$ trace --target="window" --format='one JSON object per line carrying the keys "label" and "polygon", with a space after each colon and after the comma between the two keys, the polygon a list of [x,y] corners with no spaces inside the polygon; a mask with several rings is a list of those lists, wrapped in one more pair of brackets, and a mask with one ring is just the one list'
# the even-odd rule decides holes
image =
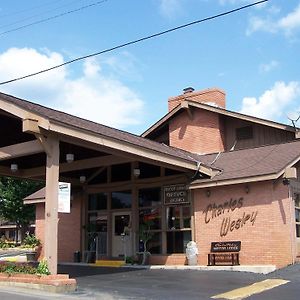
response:
{"label": "window", "polygon": [[112,192],[111,206],[113,210],[114,209],[131,208],[132,202],[132,195],[130,190],[128,191]]}
{"label": "window", "polygon": [[147,189],[140,189],[139,192],[139,207],[148,207],[160,205],[161,203],[160,188],[151,188]]}
{"label": "window", "polygon": [[149,232],[151,233],[151,238],[147,244],[148,251],[153,254],[160,254],[162,250],[162,224],[161,220],[162,216],[161,188],[148,188],[146,189],[140,189],[138,193],[139,205],[139,222],[140,230],[142,226],[145,228],[149,228]]}
{"label": "window", "polygon": [[240,140],[251,139],[253,138],[253,127],[251,126],[246,126],[244,127],[236,128],[236,140]]}
{"label": "window", "polygon": [[90,194],[88,200],[88,209],[89,211],[94,210],[106,210],[107,208],[107,194],[105,193],[99,193],[95,194]]}
{"label": "window", "polygon": [[295,213],[296,229],[296,235],[299,239],[300,237],[300,194],[295,194]]}
{"label": "window", "polygon": [[167,206],[166,209],[167,233],[167,254],[178,253],[184,253],[186,248],[187,243],[191,240],[191,210],[190,206]]}
{"label": "window", "polygon": [[167,228],[168,230],[183,229],[189,229],[191,226],[191,217],[190,206],[170,206],[166,208]]}
{"label": "window", "polygon": [[111,170],[111,182],[129,181],[131,178],[131,164],[129,163],[124,163],[126,164],[112,165]]}

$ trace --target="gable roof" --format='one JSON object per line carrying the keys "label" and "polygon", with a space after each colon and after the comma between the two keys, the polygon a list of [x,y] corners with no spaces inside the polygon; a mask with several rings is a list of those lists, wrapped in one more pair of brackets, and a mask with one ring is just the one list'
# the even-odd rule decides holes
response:
{"label": "gable roof", "polygon": [[[172,164],[186,169],[197,170],[199,162],[195,156],[188,152],[153,141],[146,138],[94,122],[53,109],[9,95],[0,92],[0,109],[10,112],[16,107],[41,117],[48,122],[38,124],[46,130],[54,131],[61,134],[67,135],[83,133],[77,136],[80,138],[85,138],[94,143],[114,147],[118,150],[130,153],[133,148],[139,150],[141,154],[150,159]],[[201,171],[207,175],[211,175],[210,167],[201,164]],[[8,105],[3,105],[3,101]],[[19,114],[18,111],[15,115]]]}
{"label": "gable roof", "polygon": [[207,104],[201,103],[191,100],[189,100],[188,97],[172,110],[169,112],[149,128],[145,132],[140,135],[143,137],[147,137],[152,133],[166,124],[174,117],[178,114],[190,108],[196,108],[201,109],[220,114],[226,116],[251,122],[258,124],[267,126],[292,132],[296,132],[295,131],[294,127],[284,124],[252,116],[243,114],[241,113],[235,112],[218,107]]}
{"label": "gable roof", "polygon": [[204,163],[223,170],[210,179],[206,179],[196,180],[191,183],[191,188],[205,187],[255,181],[277,179],[284,173],[286,168],[292,166],[300,160],[300,140],[294,140],[294,141],[282,144],[277,144],[249,149],[237,150],[230,152],[217,153],[200,156],[200,160]]}

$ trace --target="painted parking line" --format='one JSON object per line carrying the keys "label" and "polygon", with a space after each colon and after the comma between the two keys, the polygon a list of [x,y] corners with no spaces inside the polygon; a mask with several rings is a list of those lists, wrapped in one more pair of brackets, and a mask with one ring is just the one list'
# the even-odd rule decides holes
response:
{"label": "painted parking line", "polygon": [[272,289],[278,286],[283,285],[289,282],[290,281],[279,279],[268,279],[263,281],[254,283],[254,284],[240,288],[221,294],[210,297],[213,299],[232,299],[230,300],[239,299],[243,299],[255,294],[261,293],[268,290]]}

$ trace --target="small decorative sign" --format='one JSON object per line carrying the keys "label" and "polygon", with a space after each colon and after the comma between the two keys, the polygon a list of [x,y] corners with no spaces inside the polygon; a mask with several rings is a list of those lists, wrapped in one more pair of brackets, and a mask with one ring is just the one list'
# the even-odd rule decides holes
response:
{"label": "small decorative sign", "polygon": [[185,184],[182,184],[178,185],[164,186],[164,203],[165,205],[184,204],[189,203],[188,191],[186,186]]}
{"label": "small decorative sign", "polygon": [[239,252],[241,249],[241,241],[230,241],[228,242],[212,242],[211,245],[211,252]]}
{"label": "small decorative sign", "polygon": [[63,213],[70,213],[70,206],[71,188],[71,184],[69,183],[59,182],[58,202],[58,212]]}

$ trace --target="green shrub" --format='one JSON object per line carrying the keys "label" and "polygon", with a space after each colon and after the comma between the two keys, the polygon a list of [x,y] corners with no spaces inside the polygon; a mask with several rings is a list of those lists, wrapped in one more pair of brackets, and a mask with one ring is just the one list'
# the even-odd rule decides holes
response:
{"label": "green shrub", "polygon": [[37,274],[37,268],[34,267],[27,263],[21,263],[5,262],[1,262],[0,265],[0,272],[2,273],[6,273],[11,274],[16,273],[33,274]]}
{"label": "green shrub", "polygon": [[27,247],[34,248],[40,245],[41,243],[39,239],[34,235],[27,234],[23,241],[22,245],[23,247]]}
{"label": "green shrub", "polygon": [[45,275],[49,275],[52,273],[50,273],[46,259],[44,259],[40,261],[38,266],[37,269],[37,274]]}

